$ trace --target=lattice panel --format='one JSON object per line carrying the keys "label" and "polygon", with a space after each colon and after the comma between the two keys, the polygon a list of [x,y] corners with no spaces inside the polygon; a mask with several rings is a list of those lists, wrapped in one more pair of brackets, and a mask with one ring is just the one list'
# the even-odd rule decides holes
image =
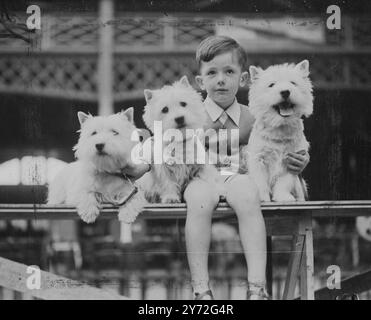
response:
{"label": "lattice panel", "polygon": [[115,32],[115,42],[116,46],[162,46],[164,41],[164,36],[163,27],[154,20],[149,20],[121,19],[117,19],[117,23],[113,24]]}
{"label": "lattice panel", "polygon": [[81,17],[77,16],[67,17],[56,17],[48,17],[50,47],[51,46],[70,46],[74,47],[83,46],[97,47],[98,41],[98,32],[99,28],[98,19],[95,17]]}
{"label": "lattice panel", "polygon": [[355,85],[359,84],[362,85],[366,85],[370,86],[370,91],[371,89],[371,59],[369,56],[366,56],[362,57],[352,58],[352,62],[350,65],[351,84]]}
{"label": "lattice panel", "polygon": [[344,28],[339,30],[328,30],[326,27],[325,32],[325,36],[327,45],[343,46],[345,43],[346,38],[345,36],[345,32]]}
{"label": "lattice panel", "polygon": [[114,90],[118,99],[132,96],[143,95],[143,89],[147,88],[152,89],[159,88],[166,84],[172,83],[173,81],[178,80],[184,75],[188,76],[191,81],[196,73],[196,67],[193,56],[174,57],[166,55],[153,57],[149,56],[136,57],[130,56],[117,56],[115,62],[115,83]]}
{"label": "lattice panel", "polygon": [[176,29],[175,37],[175,41],[177,45],[192,45],[196,46],[205,38],[210,35],[214,34],[215,26],[214,27],[215,21],[210,19],[206,20],[207,19],[197,19],[197,18],[193,20],[189,20],[181,19],[177,28]]}
{"label": "lattice panel", "polygon": [[[196,16],[182,17],[172,17],[167,20],[154,15],[146,16],[134,16],[130,18],[118,15],[113,20],[114,35],[116,48],[123,52],[128,49],[142,51],[154,48],[165,50],[180,49],[191,52],[203,38],[214,33],[215,28],[223,17],[209,15],[205,17]],[[96,52],[98,43],[99,31],[99,17],[95,13],[61,16],[53,12],[47,15],[42,16],[42,50],[56,50],[61,49],[75,51],[81,48]],[[344,46],[348,43],[352,43],[357,47],[371,47],[371,17],[351,17],[343,16],[342,21],[342,30],[328,30],[324,25],[327,45]],[[12,38],[0,38],[0,48],[23,48],[28,45],[23,40]],[[16,30],[23,35],[27,35],[26,31]],[[6,33],[1,25],[0,33]],[[171,28],[170,34],[164,31]],[[346,38],[351,36],[352,39]]]}
{"label": "lattice panel", "polygon": [[52,57],[22,56],[20,55],[16,57],[8,56],[0,58],[0,91],[10,92],[8,91],[61,96],[75,98],[85,98],[89,99],[96,98],[96,62],[94,57],[87,57],[85,56],[69,58],[63,57]]}
{"label": "lattice panel", "polygon": [[354,18],[352,22],[352,26],[353,42],[355,46],[359,46],[362,47],[367,46],[371,46],[371,17],[366,17],[368,18]]}
{"label": "lattice panel", "polygon": [[[78,55],[68,56],[36,55],[28,56],[20,55],[0,55],[0,92],[15,92],[54,96],[66,98],[96,100],[98,95],[97,88],[97,64],[95,55]],[[152,55],[142,54],[132,54],[128,55],[120,54],[115,56],[114,69],[114,99],[121,100],[143,97],[143,89],[147,88],[151,89],[159,88],[176,80],[186,74],[195,87],[194,76],[198,73],[193,55],[163,54]],[[366,55],[352,56],[342,56],[324,55],[307,56],[291,54],[290,56],[281,54],[273,56],[269,55],[250,55],[250,63],[264,67],[273,64],[285,62],[298,62],[307,57],[310,61],[311,77],[316,88],[350,88],[371,90],[371,59]]]}

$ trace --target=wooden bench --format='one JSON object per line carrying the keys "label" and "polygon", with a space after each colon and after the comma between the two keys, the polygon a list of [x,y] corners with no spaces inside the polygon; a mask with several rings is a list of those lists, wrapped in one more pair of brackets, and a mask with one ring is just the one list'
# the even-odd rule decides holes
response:
{"label": "wooden bench", "polygon": [[[295,288],[299,277],[300,281],[300,299],[313,300],[315,296],[314,287],[314,258],[313,241],[312,218],[371,216],[371,201],[366,201],[311,201],[291,203],[266,203],[261,205],[266,223],[268,236],[279,235],[292,236],[292,245],[284,291],[282,299],[294,299]],[[63,205],[55,206],[50,206],[42,204],[0,204],[0,220],[39,219],[54,219],[58,220],[73,219],[79,219],[75,208]],[[173,204],[169,205],[159,204],[151,204],[145,208],[138,218],[146,220],[155,219],[186,219],[186,204]],[[236,217],[232,209],[225,203],[220,203],[214,212],[214,220],[235,221]],[[99,219],[117,219],[117,208],[105,205],[102,209]]]}

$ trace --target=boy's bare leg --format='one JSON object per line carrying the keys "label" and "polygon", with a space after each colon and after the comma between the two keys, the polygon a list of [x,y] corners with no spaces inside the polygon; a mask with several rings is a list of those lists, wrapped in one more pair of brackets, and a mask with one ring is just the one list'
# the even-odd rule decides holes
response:
{"label": "boy's bare leg", "polygon": [[261,212],[259,192],[255,184],[249,176],[245,175],[238,175],[226,182],[226,191],[227,189],[226,199],[229,204],[237,214],[239,225],[239,232],[248,268],[248,279],[249,283],[265,285],[266,277],[266,261],[267,257],[266,246],[266,232],[265,223]]}
{"label": "boy's bare leg", "polygon": [[208,258],[211,236],[211,225],[213,212],[219,201],[219,196],[215,187],[202,180],[193,180],[187,187],[184,193],[184,198],[187,204],[187,215],[185,229],[185,234],[187,251],[187,255],[192,281],[193,290],[196,292],[201,293],[209,289]]}

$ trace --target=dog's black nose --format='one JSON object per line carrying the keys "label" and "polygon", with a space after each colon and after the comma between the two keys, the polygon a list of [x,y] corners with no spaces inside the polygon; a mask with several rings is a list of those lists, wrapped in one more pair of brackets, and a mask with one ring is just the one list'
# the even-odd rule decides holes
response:
{"label": "dog's black nose", "polygon": [[95,145],[97,150],[100,152],[104,150],[103,149],[105,145],[106,144],[100,143]]}
{"label": "dog's black nose", "polygon": [[288,90],[283,90],[285,91],[281,91],[280,93],[283,98],[286,99],[290,96],[290,91]]}
{"label": "dog's black nose", "polygon": [[179,125],[183,125],[185,121],[184,116],[179,116],[181,117],[178,117],[174,119],[177,124]]}

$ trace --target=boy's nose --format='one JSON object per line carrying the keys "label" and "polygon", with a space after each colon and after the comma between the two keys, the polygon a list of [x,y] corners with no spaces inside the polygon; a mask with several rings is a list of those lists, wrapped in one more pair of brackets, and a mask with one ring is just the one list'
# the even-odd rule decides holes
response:
{"label": "boy's nose", "polygon": [[224,83],[225,79],[224,75],[221,73],[220,72],[217,78],[218,83]]}

